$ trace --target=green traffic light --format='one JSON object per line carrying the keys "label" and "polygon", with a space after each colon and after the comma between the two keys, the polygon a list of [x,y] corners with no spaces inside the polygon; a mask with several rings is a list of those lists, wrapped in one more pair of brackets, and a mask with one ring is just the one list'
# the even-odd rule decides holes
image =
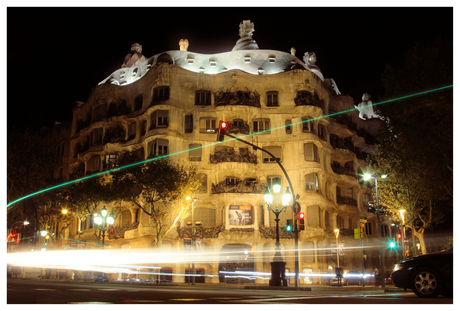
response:
{"label": "green traffic light", "polygon": [[393,248],[395,248],[396,244],[394,241],[391,241],[390,243],[390,247]]}

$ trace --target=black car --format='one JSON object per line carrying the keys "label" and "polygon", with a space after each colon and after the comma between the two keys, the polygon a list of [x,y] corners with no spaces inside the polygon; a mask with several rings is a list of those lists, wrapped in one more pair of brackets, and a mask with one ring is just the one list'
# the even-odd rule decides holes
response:
{"label": "black car", "polygon": [[453,296],[453,248],[446,251],[418,256],[402,260],[394,266],[391,278],[395,286],[406,289],[412,289],[415,294],[420,297],[431,298],[439,296],[437,295],[449,296]]}

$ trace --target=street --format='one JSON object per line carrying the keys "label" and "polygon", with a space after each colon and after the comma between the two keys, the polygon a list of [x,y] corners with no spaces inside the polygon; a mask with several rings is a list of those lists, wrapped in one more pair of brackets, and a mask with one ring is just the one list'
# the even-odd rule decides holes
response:
{"label": "street", "polygon": [[390,288],[386,291],[372,287],[364,290],[358,286],[349,286],[345,288],[317,287],[312,287],[308,290],[273,290],[249,289],[242,285],[198,284],[194,286],[188,286],[184,284],[162,285],[135,285],[129,284],[68,282],[44,280],[36,280],[8,279],[7,284],[7,304],[77,304],[81,303],[118,304],[217,304],[286,304],[290,303],[321,304],[453,304],[453,298],[440,297],[432,299],[423,299],[418,297],[411,291],[404,292],[402,289]]}

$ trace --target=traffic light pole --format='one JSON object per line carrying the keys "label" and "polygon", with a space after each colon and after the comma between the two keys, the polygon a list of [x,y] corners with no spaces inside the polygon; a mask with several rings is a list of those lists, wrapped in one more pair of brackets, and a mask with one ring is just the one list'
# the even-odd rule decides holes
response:
{"label": "traffic light pole", "polygon": [[[293,212],[296,213],[294,209],[296,201],[296,196],[289,177],[286,171],[282,165],[276,157],[272,153],[249,142],[241,139],[232,135],[228,134],[226,130],[219,130],[219,135],[223,135],[228,136],[243,143],[247,144],[251,146],[256,150],[260,150],[266,153],[272,157],[280,167],[284,174],[288,182],[290,188],[293,201]],[[297,221],[298,220],[294,219],[294,224],[295,246],[295,286],[296,288],[300,286],[299,270],[298,251],[298,234]]]}

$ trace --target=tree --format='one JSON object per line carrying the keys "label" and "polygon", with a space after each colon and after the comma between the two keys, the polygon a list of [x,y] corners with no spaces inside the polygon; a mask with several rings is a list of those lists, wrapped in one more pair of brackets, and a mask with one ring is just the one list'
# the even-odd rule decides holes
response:
{"label": "tree", "polygon": [[[421,244],[422,252],[426,253],[424,238],[425,230],[444,221],[443,216],[451,211],[453,195],[452,187],[453,181],[453,102],[452,89],[450,88],[388,103],[380,107],[386,122],[380,144],[370,159],[370,167],[377,172],[389,174],[390,178],[379,183],[379,202],[397,216],[399,209],[407,209],[406,217],[411,221],[406,225],[411,228]],[[451,40],[443,39],[428,47],[418,43],[406,53],[402,67],[397,69],[388,64],[382,77],[385,88],[385,98],[394,98],[451,85],[453,80],[453,52]]]}
{"label": "tree", "polygon": [[[38,136],[28,129],[20,130],[9,126],[7,136],[7,201],[8,203],[32,193],[46,188],[52,184],[52,176],[50,173],[54,167],[55,161],[55,155],[50,148],[46,148],[42,143]],[[29,225],[25,228],[28,236],[33,236],[39,229],[39,210],[38,203],[40,199],[37,195],[17,203],[8,209],[8,228],[16,225],[18,221],[29,220]]]}
{"label": "tree", "polygon": [[[157,247],[161,247],[163,239],[176,225],[178,220],[188,216],[191,203],[185,198],[193,197],[193,193],[198,189],[201,183],[198,179],[195,169],[191,168],[187,170],[183,165],[176,164],[166,158],[152,161],[139,165],[132,166],[129,168],[112,172],[112,180],[110,184],[112,196],[118,200],[129,202],[138,207],[152,219],[156,229]],[[138,162],[139,158],[135,152],[124,154],[121,165]]]}

